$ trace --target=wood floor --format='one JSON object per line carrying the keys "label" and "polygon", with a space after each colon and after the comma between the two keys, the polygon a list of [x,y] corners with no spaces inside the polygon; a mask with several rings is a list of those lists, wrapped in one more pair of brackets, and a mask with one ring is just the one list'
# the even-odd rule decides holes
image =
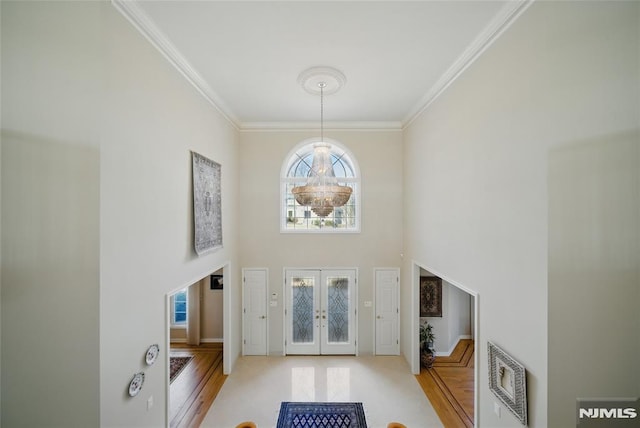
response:
{"label": "wood floor", "polygon": [[474,340],[461,340],[449,357],[437,357],[431,369],[421,369],[421,373],[416,377],[443,424],[447,428],[470,428],[474,426]]}
{"label": "wood floor", "polygon": [[194,357],[178,375],[170,385],[170,408],[169,412],[170,427],[174,428],[191,427],[196,427],[200,425],[210,407],[228,376],[223,375],[222,360],[222,343],[205,344],[194,346],[172,343],[170,349],[170,356],[190,356]]}

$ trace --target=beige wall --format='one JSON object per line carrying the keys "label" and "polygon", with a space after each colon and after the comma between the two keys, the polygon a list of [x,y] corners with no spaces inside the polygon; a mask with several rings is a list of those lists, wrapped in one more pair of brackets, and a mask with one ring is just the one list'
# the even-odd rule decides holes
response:
{"label": "beige wall", "polygon": [[[640,376],[637,369],[637,356],[640,351],[640,267],[640,135],[637,131],[611,135],[552,149],[549,154],[549,344],[549,424],[556,427],[569,426],[575,419],[575,398],[636,397],[640,394]],[[603,357],[614,364],[602,364]]]}
{"label": "beige wall", "polygon": [[[107,2],[2,2],[2,107],[3,113],[2,194],[3,220],[2,299],[2,421],[5,426],[162,426],[166,424],[166,295],[224,266],[233,323],[227,326],[237,339],[226,344],[225,364],[231,366],[240,351],[240,290],[236,235],[237,131],[217,113],[183,77]],[[222,164],[222,212],[224,248],[198,258],[192,248],[191,150]],[[143,391],[135,399],[127,396],[128,383],[138,370],[146,373]],[[153,343],[161,344],[161,356],[152,367],[144,363],[145,350]],[[147,400],[152,396],[156,405],[147,411]],[[8,258],[8,247],[16,256]]]}
{"label": "beige wall", "polygon": [[[106,143],[101,145],[101,380],[101,423],[106,426],[133,425],[158,426],[165,423],[166,382],[163,357],[152,368],[146,368],[145,391],[137,401],[122,396],[123,384],[139,367],[139,360],[148,345],[164,341],[166,336],[166,294],[195,282],[230,262],[228,295],[231,315],[240,314],[240,276],[237,264],[236,209],[238,134],[164,58],[118,13],[110,9],[106,16],[108,24],[109,120],[103,135]],[[224,247],[200,257],[193,251],[193,232],[191,150],[222,164],[222,219]],[[224,362],[232,365],[240,350],[239,315],[229,327],[237,329],[236,336],[230,335]],[[150,411],[146,411],[146,401],[152,394],[157,405]],[[122,67],[122,64],[135,64],[135,67]]]}
{"label": "beige wall", "polygon": [[[405,194],[404,231],[405,254],[404,279],[414,272],[412,260],[478,293],[479,311],[479,408],[475,409],[480,426],[511,427],[519,424],[504,406],[500,419],[493,412],[494,395],[488,390],[487,341],[497,343],[527,368],[529,423],[530,427],[567,426],[559,415],[575,412],[575,386],[584,381],[599,391],[597,376],[583,381],[564,369],[570,362],[557,356],[563,349],[548,331],[568,334],[574,330],[565,324],[574,317],[583,316],[567,307],[547,303],[565,285],[547,276],[548,268],[556,263],[548,247],[560,231],[562,216],[548,220],[549,195],[548,174],[550,150],[594,139],[605,142],[631,132],[628,144],[637,144],[638,112],[638,2],[536,2],[405,131]],[[626,302],[620,312],[612,308],[604,314],[602,329],[624,325],[638,326],[637,310],[632,316]],[[605,343],[622,347],[615,352],[638,353],[637,326],[634,337],[620,336],[613,330]],[[605,243],[586,235],[579,243],[612,254],[621,252],[632,258],[628,242],[619,250],[607,252]],[[557,410],[549,391],[565,382],[563,405],[570,401],[570,407]],[[589,367],[601,366],[603,353],[571,353],[573,358],[582,358]],[[630,274],[619,276],[620,286],[637,303],[638,283],[629,283]],[[600,309],[592,286],[586,286],[587,295],[572,293],[596,312]],[[403,307],[410,308],[411,283],[403,282]],[[633,378],[628,382],[639,386],[637,369],[615,368]],[[403,329],[403,352],[410,354],[409,329]],[[596,197],[595,203],[604,210],[608,198]],[[418,322],[405,311],[403,325]],[[576,275],[571,276],[571,287],[579,287]],[[565,210],[562,205],[550,213],[557,216]],[[618,213],[627,203],[611,208]],[[617,214],[632,223],[631,216]],[[548,380],[552,367],[555,378]],[[605,178],[605,170],[595,182]]]}
{"label": "beige wall", "polygon": [[187,337],[186,332],[186,328],[170,328],[170,341],[174,343],[186,343]]}
{"label": "beige wall", "polygon": [[442,338],[442,346],[436,349],[438,352],[442,352],[447,356],[454,349],[460,339],[471,338],[470,301],[470,295],[444,280],[443,282],[443,317],[446,321],[447,327],[445,334]]}
{"label": "beige wall", "polygon": [[[223,323],[223,294],[224,290],[212,290],[210,286],[211,282],[210,275],[202,279],[201,292],[201,341],[206,342],[220,341],[224,338]],[[218,275],[223,275],[222,269],[212,273]]]}
{"label": "beige wall", "polygon": [[[4,318],[2,339],[3,345],[2,422],[4,426],[42,426],[50,424],[62,426],[94,426],[98,423],[99,347],[98,315],[99,311],[98,296],[99,263],[98,242],[99,185],[98,181],[99,157],[97,149],[80,144],[47,140],[35,135],[3,132],[3,217],[2,314]],[[70,385],[70,390],[61,395],[59,385]],[[80,408],[70,416],[70,410],[76,406]],[[35,411],[29,403],[38,403]]]}
{"label": "beige wall", "polygon": [[[61,66],[93,56],[99,33],[92,22],[76,22],[73,8],[59,7],[55,24],[46,10],[39,5],[2,2],[2,255],[2,399],[0,412],[2,426],[52,426],[85,427],[99,425],[100,350],[99,345],[99,188],[100,154],[94,127],[96,115],[94,98],[101,73],[98,60],[85,61],[82,69]],[[95,10],[93,6],[79,5],[76,10],[84,16]]]}
{"label": "beige wall", "polygon": [[240,172],[242,179],[241,186],[239,223],[240,227],[241,264],[243,268],[262,267],[269,269],[269,294],[278,292],[278,306],[269,308],[269,352],[280,354],[283,350],[283,267],[357,267],[359,271],[359,351],[367,355],[373,352],[373,319],[372,308],[363,306],[363,301],[373,301],[373,267],[398,267],[400,263],[402,228],[401,214],[402,198],[402,168],[401,133],[397,131],[376,132],[354,131],[329,131],[324,135],[340,142],[351,151],[359,165],[362,177],[362,232],[357,234],[300,234],[280,233],[279,182],[281,167],[288,153],[300,142],[319,135],[314,131],[268,131],[264,132],[242,132],[241,137]]}
{"label": "beige wall", "polygon": [[208,342],[222,340],[224,336],[223,327],[223,290],[211,290],[209,278],[203,286],[202,293],[201,322],[201,336],[203,341]]}

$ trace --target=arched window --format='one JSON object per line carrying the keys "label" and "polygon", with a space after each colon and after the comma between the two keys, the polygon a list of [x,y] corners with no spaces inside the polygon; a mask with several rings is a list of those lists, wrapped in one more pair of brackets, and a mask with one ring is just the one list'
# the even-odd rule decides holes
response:
{"label": "arched window", "polygon": [[318,139],[307,140],[301,143],[292,150],[284,161],[281,173],[281,232],[351,233],[360,231],[360,178],[359,169],[353,156],[346,148],[336,141],[325,138],[324,142],[330,145],[330,155],[335,175],[339,184],[351,187],[353,191],[349,200],[344,206],[335,208],[328,216],[321,218],[308,208],[297,203],[292,193],[293,187],[305,185],[310,172],[313,158],[314,144],[319,143]]}

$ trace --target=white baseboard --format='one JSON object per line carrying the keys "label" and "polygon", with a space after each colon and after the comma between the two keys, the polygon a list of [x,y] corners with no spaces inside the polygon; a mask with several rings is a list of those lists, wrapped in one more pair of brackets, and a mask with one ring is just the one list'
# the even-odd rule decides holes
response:
{"label": "white baseboard", "polygon": [[202,343],[224,343],[224,339],[222,338],[203,338],[199,340]]}
{"label": "white baseboard", "polygon": [[[224,339],[222,338],[202,338],[201,340],[200,338],[200,343],[224,343]],[[175,338],[170,340],[170,343],[185,343],[187,342],[186,338]]]}
{"label": "white baseboard", "polygon": [[447,357],[451,355],[460,340],[466,339],[470,339],[473,337],[470,335],[460,335],[448,351],[446,351],[440,352],[436,351],[436,356],[442,356]]}

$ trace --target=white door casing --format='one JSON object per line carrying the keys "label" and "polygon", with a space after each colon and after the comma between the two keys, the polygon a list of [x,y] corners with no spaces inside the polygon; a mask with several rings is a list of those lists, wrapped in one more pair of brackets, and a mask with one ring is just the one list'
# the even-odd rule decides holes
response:
{"label": "white door casing", "polygon": [[399,355],[399,269],[375,269],[375,355]]}
{"label": "white door casing", "polygon": [[267,276],[267,269],[243,269],[243,355],[267,355],[268,337]]}

